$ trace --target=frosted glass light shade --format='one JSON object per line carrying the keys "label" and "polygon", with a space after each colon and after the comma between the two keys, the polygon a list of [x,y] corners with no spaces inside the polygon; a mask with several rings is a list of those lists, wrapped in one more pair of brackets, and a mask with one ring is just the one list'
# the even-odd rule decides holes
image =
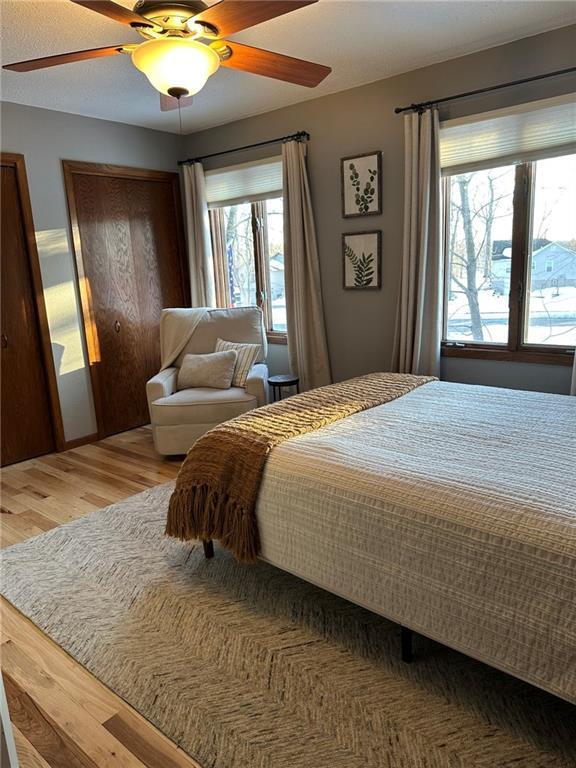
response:
{"label": "frosted glass light shade", "polygon": [[213,49],[199,42],[176,37],[150,40],[138,46],[132,54],[132,60],[135,66],[146,75],[153,87],[168,96],[170,89],[184,89],[186,95],[193,95],[200,91],[210,76],[216,72],[220,64],[219,56]]}

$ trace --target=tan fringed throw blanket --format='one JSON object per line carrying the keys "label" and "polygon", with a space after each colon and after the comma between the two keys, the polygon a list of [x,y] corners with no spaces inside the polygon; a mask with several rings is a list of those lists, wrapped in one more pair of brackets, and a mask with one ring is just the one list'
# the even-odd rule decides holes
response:
{"label": "tan fringed throw blanket", "polygon": [[181,539],[217,539],[241,561],[252,562],[258,557],[260,546],[255,509],[265,463],[272,448],[287,440],[321,428],[353,414],[391,401],[434,379],[429,377],[404,374],[374,373],[306,392],[243,414],[214,428],[201,437],[191,448],[177,478],[176,487],[170,500],[166,531],[168,535]]}

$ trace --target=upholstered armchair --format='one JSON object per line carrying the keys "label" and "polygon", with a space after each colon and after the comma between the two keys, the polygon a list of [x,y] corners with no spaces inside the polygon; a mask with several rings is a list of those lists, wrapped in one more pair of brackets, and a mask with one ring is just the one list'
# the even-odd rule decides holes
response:
{"label": "upholstered armchair", "polygon": [[[155,449],[162,455],[184,455],[201,435],[218,424],[266,403],[268,399],[268,370],[265,361],[267,353],[267,342],[261,310],[255,306],[201,311],[197,310],[168,309],[164,310],[160,329],[163,354],[169,345],[175,346],[174,328],[178,328],[182,318],[186,321],[187,314],[200,313],[201,318],[196,324],[189,338],[181,339],[185,343],[177,345],[178,355],[171,363],[146,383],[147,395]],[[218,338],[229,341],[261,345],[261,351],[250,371],[244,388],[214,389],[203,387],[177,390],[178,371],[186,354],[204,354],[214,352]]]}

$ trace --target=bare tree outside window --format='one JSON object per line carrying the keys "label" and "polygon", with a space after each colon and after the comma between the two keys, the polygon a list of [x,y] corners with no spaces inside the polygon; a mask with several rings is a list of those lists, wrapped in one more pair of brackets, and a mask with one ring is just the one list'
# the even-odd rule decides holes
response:
{"label": "bare tree outside window", "polygon": [[[484,170],[452,176],[449,180],[449,273],[447,327],[447,338],[478,342],[506,343],[508,324],[507,298],[511,274],[505,270],[511,263],[511,252],[514,186],[515,173],[513,165],[502,168]],[[495,260],[503,263],[496,268],[501,277],[497,281],[494,271]]]}
{"label": "bare tree outside window", "polygon": [[223,207],[226,251],[229,279],[230,305],[234,307],[255,305],[256,299],[256,280],[251,207],[248,203]]}

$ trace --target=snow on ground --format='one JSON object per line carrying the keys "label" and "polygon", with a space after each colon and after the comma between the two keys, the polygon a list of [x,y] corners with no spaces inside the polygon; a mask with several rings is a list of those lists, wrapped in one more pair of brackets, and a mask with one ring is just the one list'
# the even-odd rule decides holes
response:
{"label": "snow on ground", "polygon": [[[525,339],[526,343],[576,346],[576,287],[563,287],[561,288],[548,288],[534,291],[530,294],[528,302],[528,324],[527,335]],[[481,290],[479,294],[479,299],[485,342],[506,343],[508,339],[508,297],[496,295],[490,290]],[[448,304],[447,339],[459,341],[473,341],[470,330],[470,320],[468,303],[464,294],[454,292]]]}

